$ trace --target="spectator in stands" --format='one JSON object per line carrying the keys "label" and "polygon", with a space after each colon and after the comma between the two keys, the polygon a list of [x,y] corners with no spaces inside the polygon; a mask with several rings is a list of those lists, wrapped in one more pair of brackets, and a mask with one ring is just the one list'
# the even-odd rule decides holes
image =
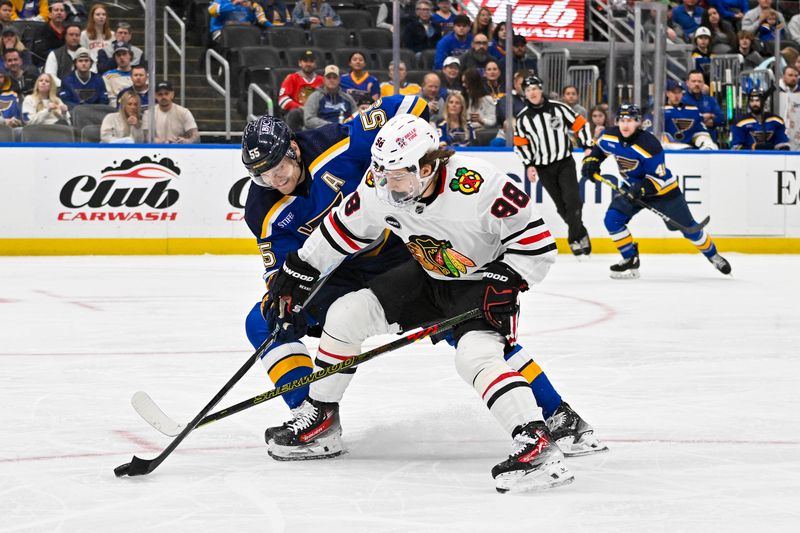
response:
{"label": "spectator in stands", "polygon": [[[415,83],[411,83],[407,81],[407,68],[405,63],[401,61],[398,66],[399,78],[399,94],[404,95],[416,95],[421,92],[421,88],[419,84]],[[380,85],[381,96],[390,96],[395,94],[394,81],[394,63],[390,62],[388,67],[389,82],[385,82]]]}
{"label": "spectator in stands", "polygon": [[61,87],[61,80],[71,73],[74,69],[74,59],[80,46],[80,41],[81,27],[76,23],[68,23],[65,27],[65,44],[49,53],[46,60],[44,70],[52,76],[57,86]]}
{"label": "spectator in stands", "polygon": [[492,13],[487,7],[481,7],[478,12],[475,19],[472,24],[471,32],[474,38],[479,34],[483,34],[489,39],[492,37],[494,29],[494,24],[492,20]]}
{"label": "spectator in stands", "polygon": [[352,53],[349,59],[350,72],[341,77],[341,87],[352,97],[358,102],[364,96],[369,97],[371,101],[377,100],[380,96],[380,81],[374,76],[370,75],[366,68],[366,59],[364,53],[357,51]]}
{"label": "spectator in stands", "polygon": [[465,99],[468,119],[471,126],[476,130],[483,128],[491,128],[495,126],[497,119],[495,111],[495,102],[492,97],[488,93],[478,70],[474,68],[467,68],[462,75],[462,82],[465,90],[464,95]]}
{"label": "spectator in stands", "polygon": [[23,125],[18,95],[12,90],[11,81],[8,77],[4,68],[0,66],[0,124],[4,124],[9,127],[19,127]]}
{"label": "spectator in stands", "polygon": [[601,106],[596,106],[591,110],[590,125],[592,132],[592,137],[595,141],[600,138],[609,124],[607,110]]}
{"label": "spectator in stands", "polygon": [[787,65],[783,70],[783,75],[778,83],[778,87],[782,92],[793,93],[800,92],[800,86],[798,83],[798,77],[800,73],[794,65]]}
{"label": "spectator in stands", "polygon": [[698,5],[698,0],[682,0],[684,1],[672,9],[672,21],[680,30],[681,36],[685,42],[692,42],[696,30],[702,23],[702,19],[704,15],[705,11],[702,7]]}
{"label": "spectator in stands", "polygon": [[[393,7],[391,2],[387,3],[382,3],[379,7],[376,17],[376,27],[393,31]],[[400,8],[400,21],[402,25],[407,21],[413,19],[415,15],[415,5],[414,0],[399,0]]]}
{"label": "spectator in stands", "polygon": [[331,5],[321,0],[300,0],[295,5],[292,15],[295,24],[307,28],[314,28],[323,26],[328,27],[338,27],[342,25],[342,21]]}
{"label": "spectator in stands", "polygon": [[713,140],[716,141],[717,135],[716,128],[725,125],[725,117],[716,99],[708,95],[703,93],[705,81],[703,72],[699,70],[691,70],[686,81],[687,92],[683,96],[683,103],[697,107],[703,118],[703,123],[709,131]]}
{"label": "spectator in stands", "polygon": [[117,25],[114,35],[114,39],[110,44],[99,51],[98,56],[97,72],[101,74],[117,67],[114,57],[115,47],[118,44],[125,43],[129,46],[132,56],[131,65],[138,65],[141,61],[143,51],[130,43],[132,36],[131,28],[128,22],[121,21]]}
{"label": "spectator in stands", "polygon": [[95,3],[91,8],[89,13],[87,26],[81,35],[81,46],[89,50],[93,64],[93,68],[96,72],[96,63],[99,51],[111,43],[112,37],[106,6],[100,3]]}
{"label": "spectator in stands", "polygon": [[93,63],[89,50],[82,47],[77,50],[74,59],[75,69],[69,75],[62,79],[61,90],[59,94],[62,101],[71,109],[76,105],[85,104],[102,104],[107,105],[109,101],[105,89],[105,85],[100,75],[91,71]]}
{"label": "spectator in stands", "polygon": [[121,94],[119,100],[119,110],[105,116],[101,125],[100,135],[101,143],[143,143],[145,140],[143,126],[141,103],[139,97],[135,92],[128,91]]}
{"label": "spectator in stands", "polygon": [[452,32],[456,15],[453,9],[453,6],[451,0],[436,0],[437,9],[432,16],[432,21],[439,25],[442,36],[446,35],[451,32]]}
{"label": "spectator in stands", "polygon": [[36,90],[31,94],[26,96],[23,102],[22,107],[23,121],[28,125],[32,125],[69,124],[70,120],[69,111],[67,105],[62,102],[57,93],[56,85],[50,75],[46,73],[41,73],[36,81]]}
{"label": "spectator in stands", "polygon": [[132,55],[130,47],[127,43],[116,43],[113,56],[116,63],[116,68],[108,71],[102,75],[109,101],[109,105],[116,106],[117,102],[117,95],[123,90],[132,86],[131,72],[132,68],[131,65]]}
{"label": "spectator in stands", "polygon": [[438,74],[431,72],[424,76],[421,93],[421,97],[428,103],[429,119],[432,124],[437,124],[444,116],[445,102],[441,95],[441,80]]}
{"label": "spectator in stands", "polygon": [[748,0],[707,0],[708,7],[714,6],[718,10],[722,17],[730,22],[735,26],[738,27],[740,21],[749,9],[749,4]]}
{"label": "spectator in stands", "polygon": [[117,107],[120,107],[121,98],[125,93],[133,92],[138,95],[139,106],[142,111],[147,110],[149,101],[148,98],[149,85],[147,68],[145,64],[139,64],[131,68],[131,78],[132,86],[125,88],[117,94]]}
{"label": "spectator in stands", "polygon": [[512,39],[512,68],[515,73],[521,70],[526,70],[530,71],[530,74],[535,74],[538,67],[536,59],[528,56],[527,42],[524,36],[520,35],[514,35]]}
{"label": "spectator in stands", "polygon": [[14,18],[13,19],[14,12],[13,5],[11,0],[0,0],[0,29],[6,26],[13,24]]}
{"label": "spectator in stands", "polygon": [[47,22],[49,17],[49,13],[47,0],[12,0],[14,15],[13,17],[18,20],[39,21]]}
{"label": "spectator in stands", "polygon": [[[522,82],[530,73],[525,70],[521,70],[513,73],[512,104],[512,118],[525,108],[527,104],[522,87]],[[497,102],[495,109],[497,119],[495,124],[504,124],[506,116],[506,100],[508,95],[504,94]]]}
{"label": "spectator in stands", "polygon": [[709,7],[703,18],[703,26],[708,27],[711,33],[710,49],[712,54],[726,54],[737,48],[738,44],[734,27],[729,21],[722,19],[719,13],[715,7]]}
{"label": "spectator in stands", "polygon": [[[758,29],[766,20],[768,11],[773,9],[773,4],[772,0],[758,0],[758,5],[752,9],[747,11],[741,21],[741,30],[757,33]],[[780,23],[785,26],[785,17],[780,13],[776,13]]]}
{"label": "spectator in stands", "polygon": [[751,32],[742,30],[737,34],[738,44],[738,52],[743,58],[742,70],[751,70],[755,68],[765,60],[755,49],[753,45],[756,36]]}
{"label": "spectator in stands", "polygon": [[57,1],[49,4],[49,22],[38,30],[33,40],[32,50],[35,55],[34,62],[39,66],[44,65],[49,52],[63,46],[65,42],[65,31],[66,9],[63,2]]}
{"label": "spectator in stands", "polygon": [[13,49],[19,52],[24,66],[28,66],[33,65],[32,55],[20,39],[18,31],[15,27],[9,26],[4,28],[0,34],[0,54],[4,55],[6,51]]}
{"label": "spectator in stands", "polygon": [[[190,144],[199,143],[200,139],[197,125],[191,112],[186,108],[174,103],[174,89],[170,81],[160,81],[156,87],[156,98],[154,142],[158,144]],[[149,128],[148,115],[145,116],[143,129],[147,132]]]}
{"label": "spectator in stands", "polygon": [[466,106],[464,98],[460,92],[455,92],[448,95],[446,102],[446,106],[445,117],[437,123],[437,127],[440,141],[440,147],[468,146],[475,141],[475,131],[472,127],[467,119]]}
{"label": "spectator in stands", "polygon": [[505,47],[506,45],[506,39],[507,35],[505,22],[501,22],[495,26],[489,45],[488,51],[491,56],[499,61],[504,61],[506,53]]}
{"label": "spectator in stands", "polygon": [[316,57],[313,51],[307,49],[298,60],[299,71],[288,75],[282,82],[278,96],[278,104],[285,114],[285,119],[292,131],[302,130],[304,121],[303,106],[311,93],[323,84],[323,77],[315,73],[316,67]]}
{"label": "spectator in stands", "polygon": [[711,32],[706,26],[701,26],[696,30],[694,39],[695,43],[695,48],[692,52],[693,66],[695,70],[700,70],[703,74],[706,84],[710,83],[710,52]]}
{"label": "spectator in stands", "polygon": [[304,114],[304,124],[306,129],[311,129],[331,123],[342,123],[357,110],[357,103],[351,96],[341,89],[340,82],[340,72],[338,67],[334,65],[327,65],[324,70],[324,80],[323,85],[313,92],[308,98],[303,108]]}
{"label": "spectator in stands", "polygon": [[442,91],[446,93],[453,92],[463,92],[463,86],[461,81],[460,68],[460,60],[456,57],[451,56],[445,59],[441,72],[442,87]]}
{"label": "spectator in stands", "polygon": [[765,20],[759,27],[756,35],[762,49],[765,53],[774,54],[775,33],[780,33],[780,38],[782,42],[786,42],[786,36],[785,25],[781,23],[778,17],[778,12],[772,9],[762,10],[766,16]]}
{"label": "spectator in stands", "polygon": [[464,15],[456,15],[454,22],[454,27],[453,31],[440,39],[436,47],[436,51],[434,65],[434,69],[441,69],[445,59],[452,56],[458,57],[465,53],[470,49],[473,37],[470,31],[470,19]]}
{"label": "spectator in stands", "polygon": [[208,6],[208,10],[210,17],[210,22],[209,29],[212,41],[218,44],[220,44],[223,27],[229,24],[248,24],[265,27],[273,25],[268,21],[261,5],[250,0],[215,0]]}
{"label": "spectator in stands", "polygon": [[286,3],[281,0],[260,0],[259,2],[266,18],[272,25],[278,26],[291,24],[291,18],[287,8]]}
{"label": "spectator in stands", "polygon": [[356,99],[357,107],[359,112],[367,110],[374,102],[371,97],[365,95],[361,95]]}
{"label": "spectator in stands", "polygon": [[17,49],[12,48],[5,51],[3,55],[5,69],[7,74],[6,75],[11,81],[12,90],[21,98],[32,93],[35,87],[35,83],[39,73],[36,68],[31,65],[24,65],[20,54]]}
{"label": "spectator in stands", "polygon": [[439,26],[431,20],[432,14],[432,5],[430,1],[426,0],[418,0],[416,4],[416,18],[411,20],[404,24],[401,40],[401,46],[410,49],[416,53],[419,58],[424,50],[434,49],[441,36]]}
{"label": "spectator in stands", "polygon": [[505,86],[500,65],[496,60],[492,59],[486,63],[484,70],[484,84],[488,93],[496,103],[504,96]]}
{"label": "spectator in stands", "polygon": [[784,121],[779,117],[765,110],[766,93],[757,89],[748,92],[748,105],[750,113],[738,118],[736,122],[731,128],[731,149],[736,150],[790,150],[790,143],[786,134]]}
{"label": "spectator in stands", "polygon": [[573,112],[586,118],[588,118],[588,114],[586,108],[579,103],[579,95],[577,87],[573,85],[566,85],[562,90],[561,100],[571,108]]}
{"label": "spectator in stands", "polygon": [[482,33],[474,36],[471,43],[471,49],[460,57],[461,67],[465,70],[471,68],[475,68],[480,70],[484,69],[487,63],[493,59],[488,50],[489,42],[489,38]]}

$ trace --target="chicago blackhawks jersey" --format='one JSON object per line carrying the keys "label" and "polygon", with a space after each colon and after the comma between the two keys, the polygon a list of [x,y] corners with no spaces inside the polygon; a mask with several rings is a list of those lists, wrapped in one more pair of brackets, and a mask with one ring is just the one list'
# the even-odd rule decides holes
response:
{"label": "chicago blackhawks jersey", "polygon": [[480,280],[480,271],[487,264],[499,258],[523,277],[529,284],[538,283],[545,277],[557,253],[554,239],[528,196],[504,174],[491,164],[473,157],[454,155],[439,171],[434,195],[411,208],[401,209],[390,206],[377,197],[371,171],[356,190],[331,212],[298,252],[300,257],[322,272],[337,264],[343,257],[361,250],[387,229],[402,239],[412,254],[432,278],[443,280]]}

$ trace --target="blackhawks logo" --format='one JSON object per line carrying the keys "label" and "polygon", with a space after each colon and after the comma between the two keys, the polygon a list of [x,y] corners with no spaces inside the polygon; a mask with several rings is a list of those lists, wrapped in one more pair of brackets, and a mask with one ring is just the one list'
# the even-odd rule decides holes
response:
{"label": "blackhawks logo", "polygon": [[467,195],[472,194],[478,191],[484,180],[480,174],[472,170],[463,167],[456,170],[456,177],[452,179],[449,185],[451,190],[455,192],[460,192]]}
{"label": "blackhawks logo", "polygon": [[365,182],[365,183],[368,187],[373,188],[375,187],[374,176],[371,170],[368,170],[366,175]]}
{"label": "blackhawks logo", "polygon": [[472,260],[453,249],[452,244],[448,241],[437,240],[429,236],[412,235],[406,245],[413,256],[425,269],[444,276],[455,278],[467,273],[467,268],[476,266]]}

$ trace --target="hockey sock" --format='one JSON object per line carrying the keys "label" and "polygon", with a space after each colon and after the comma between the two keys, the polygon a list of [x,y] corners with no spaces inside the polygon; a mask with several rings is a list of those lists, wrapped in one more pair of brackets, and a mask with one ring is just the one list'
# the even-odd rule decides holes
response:
{"label": "hockey sock", "polygon": [[517,344],[511,351],[504,356],[508,365],[522,375],[530,385],[534,395],[537,405],[541,408],[543,416],[546,419],[552,415],[561,403],[562,399],[559,394],[554,388],[545,373],[521,345]]}
{"label": "hockey sock", "polygon": [[[283,344],[274,344],[261,360],[264,365],[270,378],[277,388],[296,379],[304,377],[312,373],[314,365],[305,345],[299,341]],[[309,386],[305,386],[282,395],[289,408],[294,408],[298,406],[309,396]]]}
{"label": "hockey sock", "polygon": [[617,247],[623,258],[627,259],[636,255],[636,250],[633,244],[633,238],[629,230],[625,227],[619,232],[610,234],[610,236],[616,247]]}
{"label": "hockey sock", "polygon": [[684,234],[685,237],[692,242],[705,257],[710,258],[717,254],[717,250],[710,236],[703,230],[690,234]]}

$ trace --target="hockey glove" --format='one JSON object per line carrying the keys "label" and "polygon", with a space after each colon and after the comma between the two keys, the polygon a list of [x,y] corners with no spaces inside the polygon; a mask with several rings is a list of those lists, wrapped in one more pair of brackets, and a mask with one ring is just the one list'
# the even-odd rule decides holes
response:
{"label": "hockey glove", "polygon": [[590,155],[583,159],[581,172],[583,177],[589,179],[594,179],[594,175],[600,173],[600,168],[601,162],[599,158]]}
{"label": "hockey glove", "polygon": [[635,201],[640,201],[645,197],[654,195],[658,192],[653,182],[649,179],[645,178],[635,185],[630,185],[623,187],[623,189],[630,200]]}
{"label": "hockey glove", "polygon": [[287,257],[281,269],[275,276],[269,291],[269,308],[275,315],[278,320],[284,321],[292,314],[296,314],[305,303],[314,285],[319,278],[320,274],[315,268],[299,258],[297,252],[290,252]]}
{"label": "hockey glove", "polygon": [[483,311],[486,319],[502,335],[507,336],[512,334],[512,322],[519,311],[518,294],[528,289],[528,285],[522,277],[509,266],[501,262],[496,261],[487,265],[483,274],[484,287],[480,307]]}

